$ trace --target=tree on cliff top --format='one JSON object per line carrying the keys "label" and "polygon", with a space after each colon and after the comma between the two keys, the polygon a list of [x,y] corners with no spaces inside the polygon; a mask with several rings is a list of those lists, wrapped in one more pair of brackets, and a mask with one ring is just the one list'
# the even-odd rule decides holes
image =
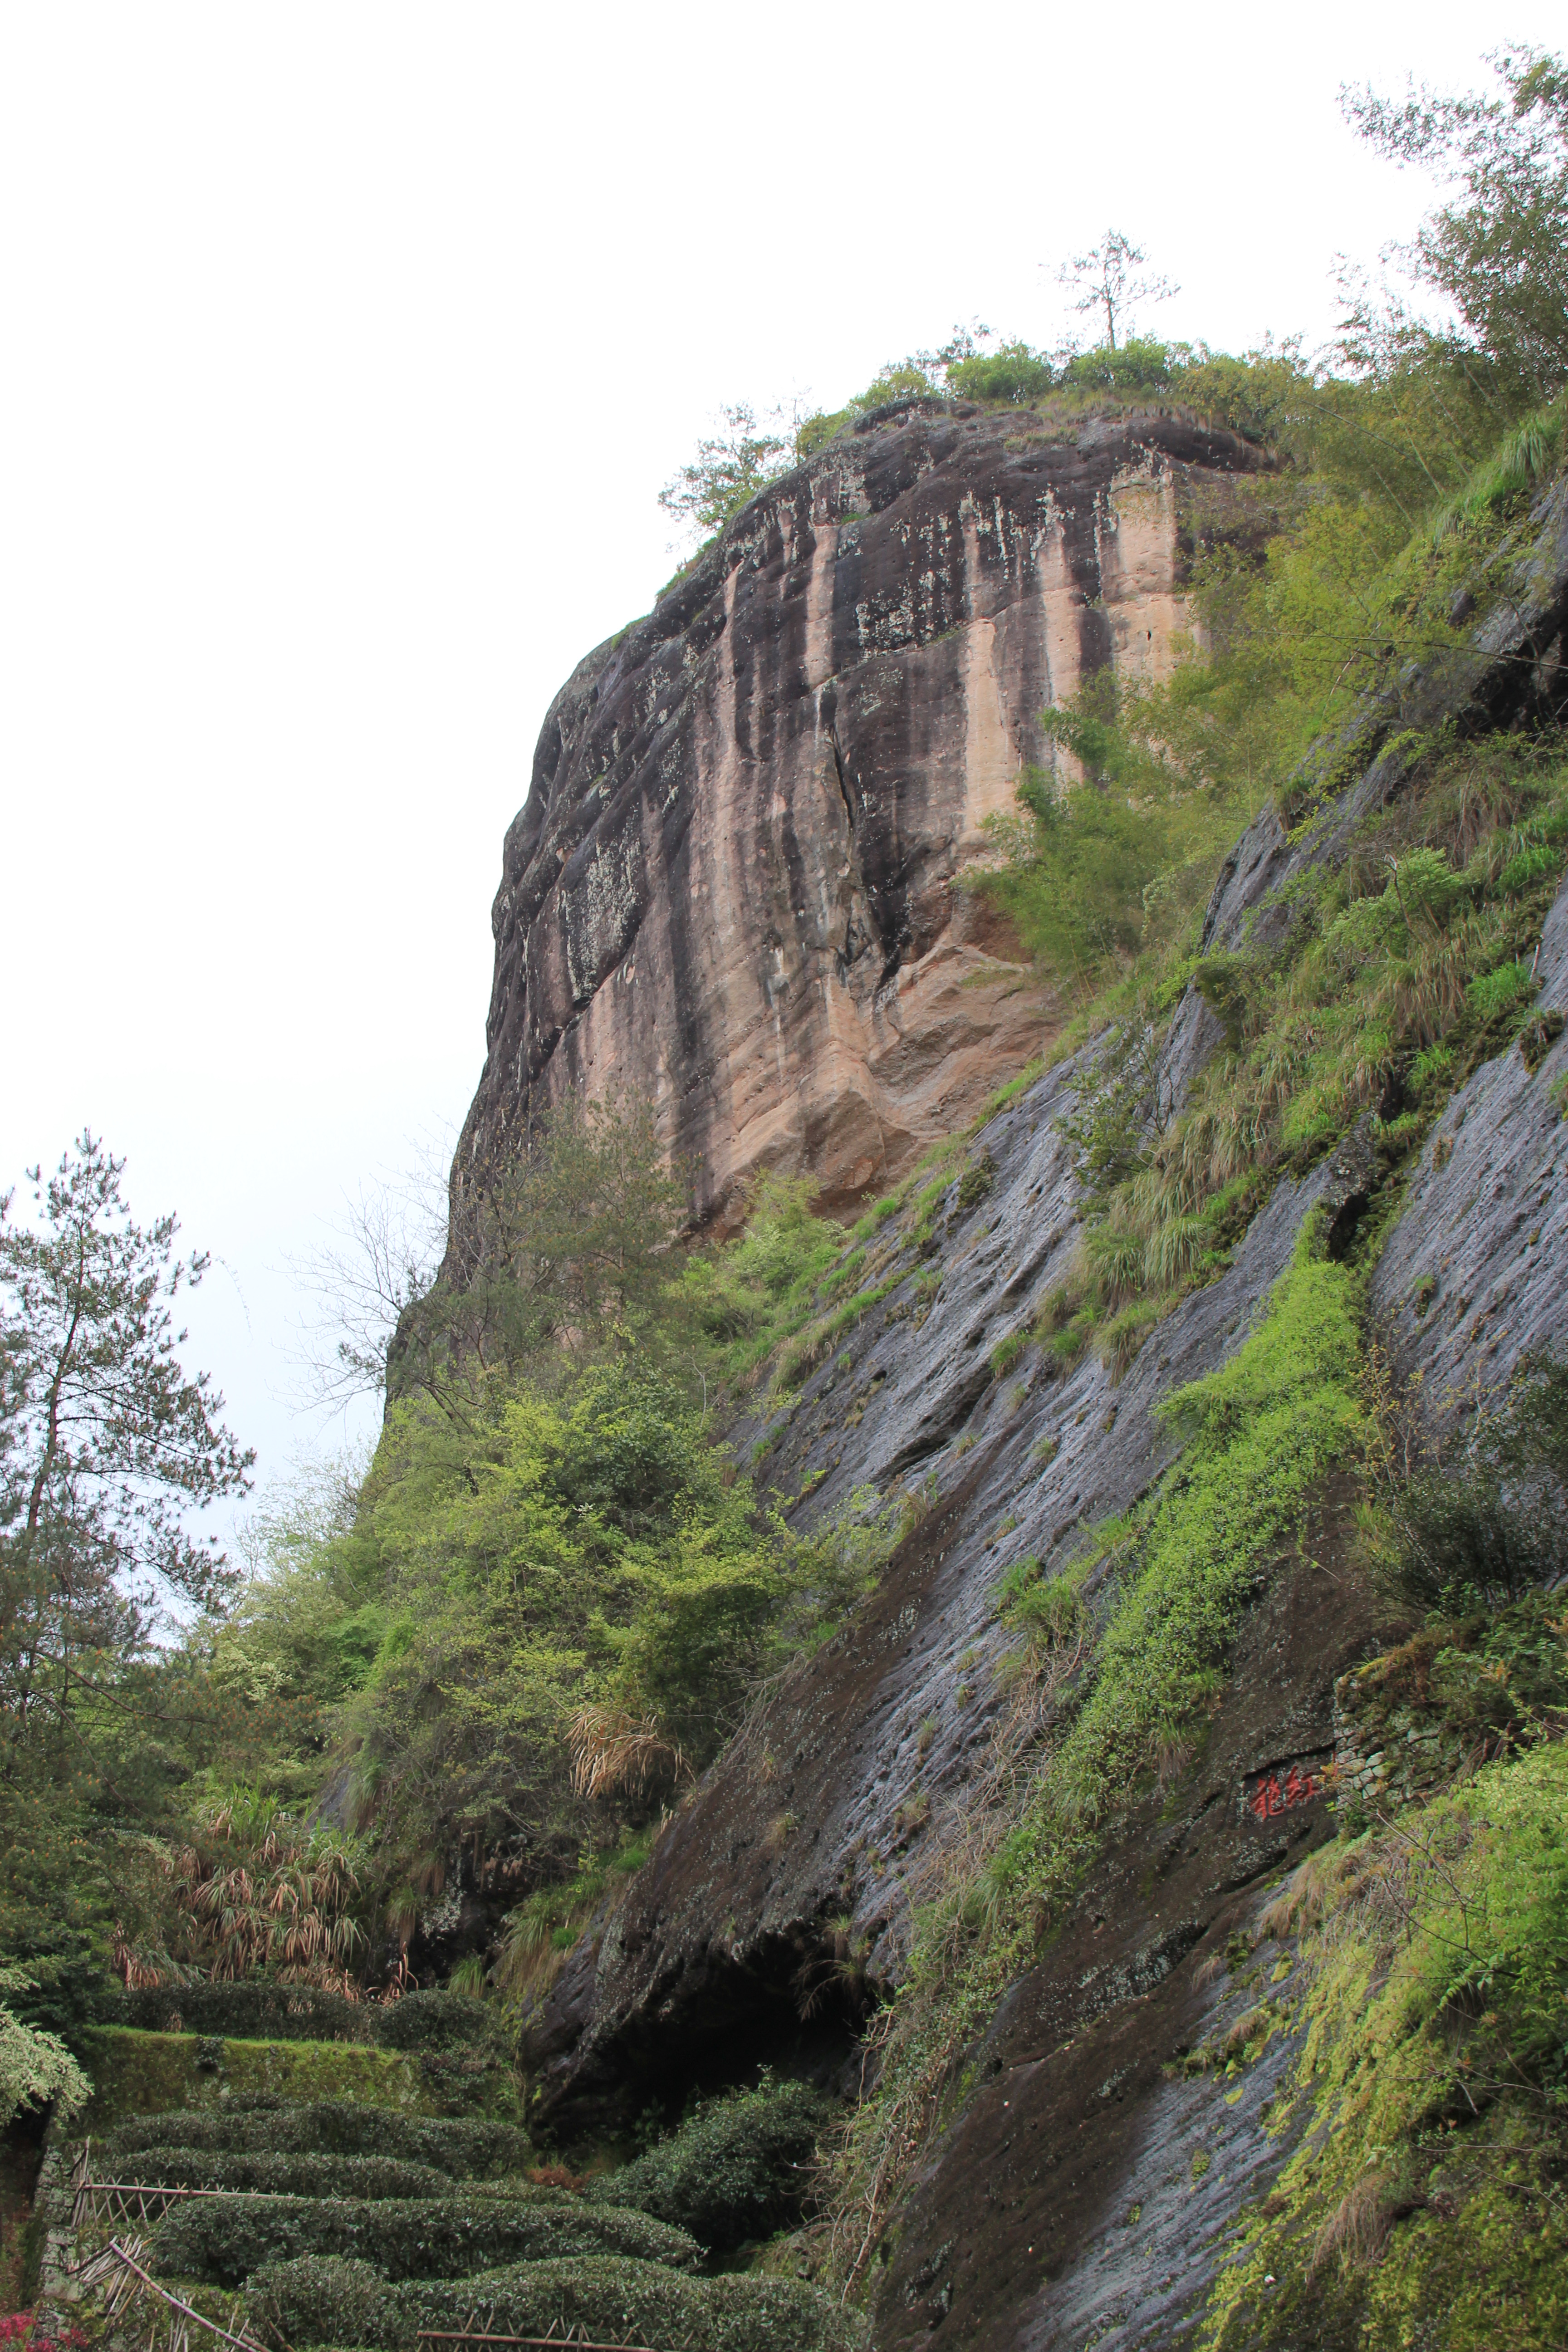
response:
{"label": "tree on cliff top", "polygon": [[794,453],[794,437],[768,428],[777,416],[759,423],[752,406],[738,403],[721,410],[725,430],[700,440],[695,458],[681,467],[659,493],[659,504],[681,525],[705,540],[720,530],[771,480],[785,468]]}
{"label": "tree on cliff top", "polygon": [[1108,228],[1102,242],[1064,264],[1058,273],[1059,281],[1074,292],[1070,307],[1080,315],[1104,314],[1108,348],[1117,351],[1117,325],[1135,302],[1164,302],[1180,289],[1162,276],[1140,277],[1133,274],[1148,259],[1145,252],[1115,228]]}

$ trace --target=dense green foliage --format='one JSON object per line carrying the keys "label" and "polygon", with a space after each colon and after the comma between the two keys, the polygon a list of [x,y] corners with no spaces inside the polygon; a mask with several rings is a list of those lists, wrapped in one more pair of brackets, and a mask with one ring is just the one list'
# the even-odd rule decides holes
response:
{"label": "dense green foliage", "polygon": [[[432,2169],[447,2180],[517,2174],[532,2159],[532,2145],[521,2129],[492,2119],[405,2116],[384,2105],[354,2099],[285,2102],[276,2098],[248,2104],[232,2097],[219,2110],[195,2114],[184,2108],[163,2115],[141,2115],[120,2124],[109,2142],[118,2163],[132,2163],[142,2152],[180,2148],[194,2158],[213,2154],[290,2156],[321,2152],[323,2159],[355,2160],[372,2158]],[[129,2170],[127,2178],[147,2177]]]}
{"label": "dense green foliage", "polygon": [[830,2117],[829,2103],[802,2083],[784,2083],[700,2103],[677,2130],[634,2161],[590,2184],[589,2198],[599,2206],[637,2208],[689,2230],[711,2251],[729,2251],[746,2242],[763,2239],[798,2217],[816,2144]]}
{"label": "dense green foliage", "polygon": [[159,2222],[152,2242],[153,2259],[161,2274],[235,2288],[265,2265],[307,2256],[372,2261],[387,2279],[454,2278],[504,2263],[545,2262],[589,2254],[610,2254],[688,2271],[698,2266],[699,2250],[691,2236],[640,2211],[599,2209],[576,2199],[535,2197],[520,2200],[475,2189],[463,2198],[422,2191],[414,2198],[371,2201],[303,2186],[300,2194],[213,2196],[177,2201]]}
{"label": "dense green foliage", "polygon": [[[240,2321],[281,2349],[326,2343],[403,2347],[420,2328],[460,2328],[477,2308],[499,2332],[540,2336],[586,2326],[595,2339],[679,2342],[709,2352],[861,2351],[866,2331],[820,2290],[795,2278],[700,2276],[700,2251],[691,2233],[646,2210],[650,2199],[587,2197],[562,2166],[538,2167],[524,2136],[500,2124],[396,2113],[368,2084],[353,2099],[310,2102],[233,2093],[159,2116],[108,2110],[109,2138],[93,2172],[120,2180],[223,2178],[224,2194],[172,2200],[148,2233],[143,2261],[206,2319],[226,2328]],[[808,2155],[823,2104],[797,2087],[706,2110],[670,2142],[667,2189],[692,2154],[691,2133],[710,2118],[704,2144],[737,2215],[795,2210],[800,2177],[774,2178]],[[111,2207],[81,2218],[78,2252],[102,2249],[117,2225]],[[239,2179],[243,2166],[292,2168],[283,2194]],[[103,2324],[99,2286],[76,2311],[92,2341]],[[418,2174],[420,2194],[387,2195],[394,2171]],[[385,2176],[369,2200],[361,2184],[380,2167]],[[445,2174],[473,2175],[458,2193]],[[134,2311],[153,2315],[147,2295]]]}
{"label": "dense green foliage", "polygon": [[[246,1475],[206,1384],[179,1372],[169,1300],[205,1263],[174,1264],[172,1220],[143,1233],[124,1213],[118,1165],[90,1141],[41,1192],[38,1228],[7,1235],[2,1554],[10,1696],[0,1780],[7,1836],[0,1881],[0,1944],[26,1955],[16,2032],[114,2014],[110,1964],[158,2026],[171,2000],[216,2033],[344,2033],[377,2041],[416,2031],[417,2000],[364,2013],[356,1995],[380,1984],[387,1929],[407,1945],[458,1865],[491,1906],[490,1942],[471,1953],[462,1984],[476,1992],[495,1953],[494,1911],[522,1902],[500,1947],[508,1989],[520,1993],[616,1874],[641,1863],[659,1808],[723,1743],[756,1680],[817,1639],[868,1587],[889,1540],[869,1497],[837,1524],[797,1538],[711,1442],[709,1389],[746,1376],[810,1313],[845,1237],[812,1216],[801,1187],[764,1194],[741,1243],[703,1252],[674,1246],[679,1192],[644,1113],[574,1102],[534,1128],[507,1171],[468,1172],[464,1220],[439,1280],[416,1270],[354,1294],[339,1354],[345,1379],[380,1365],[391,1401],[369,1475],[319,1475],[269,1498],[254,1526],[246,1584],[183,1535],[177,1503],[209,1501]],[[210,1604],[172,1647],[153,1648],[155,1587]],[[352,1832],[313,1817],[329,1776],[353,1815]],[[245,1985],[292,1988],[289,2002],[245,2008]]]}
{"label": "dense green foliage", "polygon": [[[479,1990],[493,1960],[501,1990],[517,1998],[538,1990],[603,1895],[644,1861],[658,1811],[735,1727],[753,1683],[820,1637],[866,1590],[890,1539],[870,1496],[810,1537],[795,1536],[712,1442],[703,1400],[710,1384],[746,1378],[765,1349],[811,1309],[845,1236],[810,1215],[806,1187],[765,1187],[739,1242],[684,1255],[671,1249],[674,1194],[644,1115],[573,1105],[534,1133],[522,1162],[469,1201],[471,1220],[440,1281],[420,1283],[388,1340],[391,1397],[374,1462],[359,1486],[317,1484],[275,1500],[262,1519],[256,1573],[232,1610],[196,1630],[184,1654],[215,1688],[265,1708],[238,1789],[193,1775],[186,1841],[160,1864],[167,1926],[129,1946],[132,1982],[176,1987],[183,1973],[306,1975],[319,1990],[349,1958],[360,1970],[387,1927],[407,1946],[458,1868],[510,1925],[458,1971],[465,1990]],[[329,1771],[344,1776],[353,1837],[294,1825]],[[381,2039],[418,2007],[406,1999],[362,2029]]]}
{"label": "dense green foliage", "polygon": [[[1568,66],[1526,45],[1494,57],[1502,89],[1494,95],[1444,99],[1424,89],[1391,102],[1368,90],[1349,100],[1350,116],[1363,134],[1390,158],[1436,170],[1458,193],[1424,223],[1407,257],[1415,276],[1445,296],[1458,314],[1459,332],[1440,341],[1463,362],[1485,361],[1508,401],[1525,407],[1552,399],[1568,375]],[[1429,351],[1440,339],[1403,315],[1390,324],[1403,344]]]}
{"label": "dense green foliage", "polygon": [[[7,2126],[21,2108],[52,2105],[65,2120],[80,2111],[90,2096],[90,2084],[64,2042],[46,2030],[21,2022],[0,2001],[0,2129]],[[0,1969],[0,1993],[24,1992],[37,1988],[20,1969]]]}
{"label": "dense green foliage", "polygon": [[568,1402],[505,1384],[460,1426],[412,1404],[395,1407],[363,1505],[357,1541],[373,1553],[391,1621],[374,1667],[349,1709],[361,1811],[425,1886],[456,1839],[564,1864],[591,1824],[570,1772],[568,1732],[579,1710],[595,1700],[649,1732],[644,1776],[668,1790],[684,1761],[705,1763],[734,1720],[781,1600],[780,1547],[756,1522],[750,1494],[707,1444],[700,1415],[660,1379],[623,1360],[595,1369]]}
{"label": "dense green foliage", "polygon": [[250,2309],[272,2339],[296,2348],[345,2341],[400,2352],[420,2328],[460,2328],[473,2309],[484,2309],[495,2332],[540,2336],[564,2325],[589,2331],[591,2340],[678,2343],[698,2352],[861,2352],[867,2338],[863,2321],[805,2282],[735,2274],[698,2280],[662,2265],[612,2256],[593,2256],[484,2271],[459,2282],[426,2281],[390,2286],[370,2264],[351,2259],[308,2257],[272,2266],[257,2274]]}
{"label": "dense green foliage", "polygon": [[30,1982],[14,1993],[19,2017],[63,2028],[79,2014],[81,1984],[100,1974],[118,1924],[136,1916],[149,1874],[146,1832],[168,1825],[182,1741],[208,1744],[223,1735],[219,1711],[199,1676],[164,1671],[153,1645],[172,1608],[221,1597],[230,1578],[223,1556],[189,1535],[183,1514],[244,1490],[251,1460],[219,1421],[223,1402],[205,1376],[183,1371],[174,1316],[209,1261],[177,1256],[175,1219],[137,1224],[121,1194],[123,1165],[88,1133],[47,1178],[34,1169],[31,1221],[14,1222],[9,1193],[0,1200],[0,1955],[24,1957]]}

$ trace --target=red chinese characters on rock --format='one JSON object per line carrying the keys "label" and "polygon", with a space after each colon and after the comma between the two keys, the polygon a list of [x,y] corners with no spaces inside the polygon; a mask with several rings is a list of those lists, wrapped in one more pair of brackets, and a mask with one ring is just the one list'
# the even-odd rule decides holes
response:
{"label": "red chinese characters on rock", "polygon": [[1321,1775],[1310,1767],[1305,1769],[1293,1763],[1282,1779],[1277,1771],[1263,1776],[1247,1799],[1247,1808],[1260,1822],[1307,1804],[1323,1793]]}

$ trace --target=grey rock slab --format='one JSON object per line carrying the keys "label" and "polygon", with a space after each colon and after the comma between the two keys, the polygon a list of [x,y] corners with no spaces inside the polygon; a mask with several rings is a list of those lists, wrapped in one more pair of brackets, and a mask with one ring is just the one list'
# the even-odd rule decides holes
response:
{"label": "grey rock slab", "polygon": [[[1531,1075],[1517,1044],[1477,1070],[1455,1096],[1419,1158],[1400,1220],[1386,1244],[1371,1286],[1372,1308],[1386,1328],[1401,1375],[1418,1381],[1424,1415],[1438,1430],[1496,1401],[1523,1359],[1568,1343],[1568,1129],[1559,1091],[1568,1075],[1567,1028]],[[1552,907],[1539,948],[1537,1012],[1568,1010],[1568,891],[1565,887]]]}

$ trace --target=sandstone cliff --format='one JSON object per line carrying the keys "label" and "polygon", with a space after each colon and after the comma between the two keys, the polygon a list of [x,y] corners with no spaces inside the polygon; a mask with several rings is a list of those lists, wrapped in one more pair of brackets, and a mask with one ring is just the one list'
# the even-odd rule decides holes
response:
{"label": "sandstone cliff", "polygon": [[958,1127],[1037,1046],[1055,1009],[958,877],[985,847],[984,820],[1010,809],[1021,769],[1058,759],[1038,716],[1099,667],[1163,676],[1188,625],[1182,583],[1194,533],[1229,527],[1239,478],[1258,469],[1258,453],[1235,436],[1158,412],[1053,424],[1035,415],[921,400],[883,410],[759,496],[644,618],[584,658],[546,714],[528,798],[506,837],[485,1070],[454,1164],[454,1210],[508,1146],[531,1098],[567,1088],[652,1097],[661,1138],[689,1171],[697,1219],[721,1214],[757,1170],[810,1171],[831,1205],[897,1176],[926,1142]]}
{"label": "sandstone cliff", "polygon": [[[1051,1070],[989,1123],[973,1147],[985,1182],[943,1200],[940,1284],[916,1235],[892,1232],[872,1304],[792,1402],[735,1427],[762,1454],[763,1479],[822,1509],[859,1486],[932,1483],[941,1502],[907,1537],[878,1593],[832,1643],[792,1675],[668,1828],[649,1867],[578,1948],[532,2026],[529,2052],[546,2108],[568,2118],[612,2113],[675,2078],[720,2077],[761,2054],[830,2068],[835,2053],[800,2022],[802,1982],[898,1983],[914,1909],[972,1822],[1005,1706],[995,1579],[1011,1553],[1069,1561],[1088,1524],[1144,1495],[1178,1449],[1158,1402],[1242,1346],[1310,1210],[1321,1209],[1332,1251],[1371,1231],[1371,1312],[1438,1421],[1465,1381],[1504,1379],[1524,1354],[1561,1337],[1568,1208],[1561,1091],[1568,1073],[1568,888],[1553,903],[1534,956],[1535,1031],[1473,1070],[1392,1196],[1370,1117],[1306,1173],[1277,1182],[1224,1273],[1169,1312],[1123,1377],[1090,1353],[1062,1375],[1027,1348],[998,1380],[993,1350],[1024,1334],[1077,1246],[1079,1184],[1059,1126],[1076,1066]],[[1268,1563],[1207,1733],[1168,1787],[1130,1791],[1068,1916],[994,2016],[887,2242],[875,2294],[879,2344],[943,2339],[981,2347],[1187,2342],[1244,2207],[1264,2197],[1294,2143],[1270,2109],[1300,2042],[1284,2012],[1236,2090],[1185,2072],[1185,2053],[1226,2030],[1226,1951],[1248,1945],[1281,1865],[1331,1832],[1313,1775],[1336,1747],[1335,1678],[1366,1650],[1374,1618],[1350,1537],[1348,1494],[1331,1478],[1318,1496],[1311,1534]],[[1514,596],[1468,646],[1400,681],[1323,754],[1318,819],[1294,837],[1266,810],[1225,866],[1207,916],[1205,945],[1269,940],[1286,919],[1283,883],[1345,856],[1359,824],[1397,803],[1411,773],[1413,726],[1476,732],[1563,710],[1568,593],[1568,488],[1539,506]],[[952,759],[904,769],[890,755],[883,774],[942,781],[924,865],[867,864],[867,817],[843,837],[863,899],[911,961],[966,953],[949,892],[936,929],[921,913],[962,852],[968,767]],[[850,1122],[869,1118],[878,997],[871,989],[860,1058],[805,1061],[818,1014],[798,930],[799,994],[789,1095],[764,1072],[749,1095],[728,1088],[735,1174],[811,1099],[820,1125],[791,1129],[799,1154],[826,1150],[840,1085],[853,1095]],[[1165,1034],[1155,1095],[1168,1116],[1223,1043],[1219,1023],[1191,990]],[[918,418],[869,444],[912,458],[965,424]],[[955,683],[980,640],[974,621],[961,637],[905,650]],[[1276,1822],[1248,1802],[1262,1776],[1295,1771],[1307,1798]],[[862,2083],[853,1998],[838,2012],[846,2084]],[[931,739],[956,746],[964,727],[963,697],[934,709]],[[864,812],[868,740],[837,717]],[[893,669],[860,654],[857,710]],[[1144,460],[1156,488],[1180,460],[1150,438]],[[1289,1974],[1292,1948],[1279,1928],[1274,1977]],[[899,741],[919,733],[905,698]]]}

